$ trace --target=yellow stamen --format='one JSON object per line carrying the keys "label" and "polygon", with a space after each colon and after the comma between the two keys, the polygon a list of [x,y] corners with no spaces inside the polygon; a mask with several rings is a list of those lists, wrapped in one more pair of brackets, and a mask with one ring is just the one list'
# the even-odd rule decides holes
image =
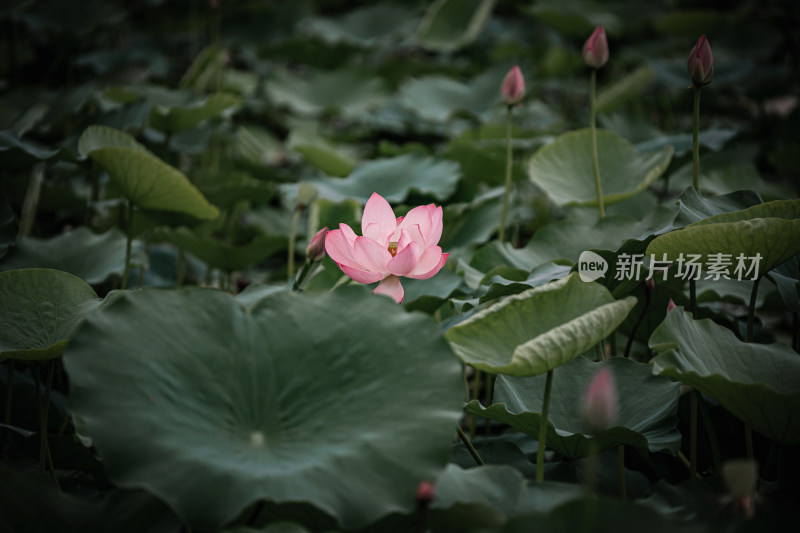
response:
{"label": "yellow stamen", "polygon": [[389,251],[392,257],[395,257],[398,247],[398,243],[393,241],[389,243],[388,247],[388,251]]}

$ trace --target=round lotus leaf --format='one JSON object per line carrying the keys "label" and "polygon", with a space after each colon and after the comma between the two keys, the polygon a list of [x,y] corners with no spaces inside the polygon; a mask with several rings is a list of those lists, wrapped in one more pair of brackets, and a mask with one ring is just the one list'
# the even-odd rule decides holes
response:
{"label": "round lotus leaf", "polygon": [[509,297],[492,306],[477,313],[449,329],[446,335],[456,353],[464,362],[487,372],[521,376],[532,376],[545,373],[585,352],[616,329],[637,302],[633,296],[617,301],[603,285],[581,281],[577,274],[573,274],[562,279]]}
{"label": "round lotus leaf", "polygon": [[652,362],[654,373],[677,379],[708,395],[758,432],[783,445],[800,444],[800,357],[789,347],[777,344],[768,345],[742,342],[732,332],[709,319],[693,320],[691,314],[674,308],[652,335],[649,342],[650,347],[659,354]]}
{"label": "round lotus leaf", "polygon": [[214,220],[219,214],[218,208],[212,205],[188,179],[185,175],[148,151],[128,134],[102,126],[92,126],[85,130],[78,142],[80,152],[90,157],[106,170],[110,178],[125,198],[130,199],[138,208],[184,213],[203,220]]}
{"label": "round lotus leaf", "polygon": [[[749,258],[761,257],[757,262],[759,276],[800,252],[800,200],[779,200],[753,206],[746,209],[714,215],[695,222],[685,227],[659,236],[651,242],[646,252],[649,257],[652,253],[659,261],[665,254],[668,260],[677,261],[682,253],[686,259],[690,254],[701,255],[700,263],[707,267],[716,261],[717,254],[724,254],[728,266],[726,274],[732,278],[755,279],[756,272],[748,273],[753,261]],[[740,277],[736,272],[739,256],[744,258],[744,269]]]}
{"label": "round lotus leaf", "polygon": [[283,291],[264,297],[249,308],[229,294],[205,289],[173,291],[148,290],[126,293],[91,316],[77,332],[64,359],[71,383],[70,407],[84,422],[113,482],[124,487],[144,487],[168,503],[193,529],[218,530],[255,501],[306,502],[335,517],[344,528],[358,528],[390,513],[414,510],[417,484],[424,479],[435,479],[447,463],[455,425],[461,413],[463,386],[460,366],[434,322],[424,315],[406,313],[389,299],[371,294],[363,287],[347,287],[321,295]]}
{"label": "round lotus leaf", "polygon": [[[529,160],[528,171],[531,180],[548,194],[552,201],[559,205],[597,205],[597,199],[593,166],[590,129],[582,129],[561,135],[554,141],[538,150]],[[673,148],[668,146],[656,152],[640,153],[624,138],[614,132],[600,129],[597,133],[598,161],[604,201],[606,205],[618,202],[641,192],[649,187],[666,169],[672,158]]]}
{"label": "round lotus leaf", "polygon": [[[614,357],[603,363],[596,363],[580,357],[555,370],[553,379],[548,420],[547,447],[569,458],[578,458],[593,454],[592,441],[602,449],[612,448],[622,444],[650,450],[655,453],[665,450],[675,454],[680,450],[681,435],[677,430],[677,411],[679,395],[679,384],[668,379],[652,375],[651,366],[620,357]],[[500,376],[496,382],[493,404],[485,408],[474,400],[467,405],[467,411],[508,424],[534,438],[538,438],[545,387],[545,376],[521,378]],[[581,395],[601,365],[609,365],[616,379],[620,410],[615,425],[591,438],[584,424],[581,409]]]}
{"label": "round lotus leaf", "polygon": [[94,291],[85,281],[65,272],[47,269],[19,269],[0,273],[0,357],[0,361],[7,359],[42,360],[54,358],[61,355],[72,333],[78,324],[88,313],[100,304]]}

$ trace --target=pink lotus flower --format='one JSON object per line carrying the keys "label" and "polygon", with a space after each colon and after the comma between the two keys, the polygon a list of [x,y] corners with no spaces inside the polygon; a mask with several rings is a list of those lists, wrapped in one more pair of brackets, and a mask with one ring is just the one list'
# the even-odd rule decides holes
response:
{"label": "pink lotus flower", "polygon": [[692,49],[689,55],[687,63],[687,69],[691,77],[694,86],[700,86],[708,84],[712,81],[713,73],[713,58],[710,46],[705,34],[703,34]]}
{"label": "pink lotus flower", "polygon": [[523,76],[519,67],[515,65],[505,76],[501,86],[501,96],[506,105],[511,106],[521,101],[525,93],[525,85]]}
{"label": "pink lotus flower", "polygon": [[586,64],[593,68],[598,69],[605,65],[609,58],[609,47],[604,29],[601,24],[594,31],[584,44],[583,51],[583,57]]}
{"label": "pink lotus flower", "polygon": [[340,229],[328,231],[324,245],[328,254],[346,275],[355,281],[366,284],[382,281],[373,292],[390,296],[398,303],[403,302],[404,292],[399,276],[417,279],[427,279],[435,275],[444,265],[449,255],[437,245],[442,233],[442,208],[432,204],[415,207],[404,217],[396,218],[389,203],[377,193],[373,193],[366,205],[362,217],[362,236],[357,236],[347,224],[340,224]]}
{"label": "pink lotus flower", "polygon": [[609,367],[603,366],[594,376],[590,382],[583,399],[582,411],[584,424],[592,435],[598,433],[614,425],[618,414],[618,400],[615,377]]}

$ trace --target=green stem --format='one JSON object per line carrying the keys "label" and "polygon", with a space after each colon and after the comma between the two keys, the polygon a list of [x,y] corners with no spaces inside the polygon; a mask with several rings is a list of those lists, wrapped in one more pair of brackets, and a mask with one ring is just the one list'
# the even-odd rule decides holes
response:
{"label": "green stem", "polygon": [[293,284],[292,290],[297,291],[302,287],[304,281],[314,264],[311,260],[307,259],[302,269]]}
{"label": "green stem", "polygon": [[502,243],[505,239],[505,233],[509,203],[511,184],[513,158],[511,134],[512,126],[512,106],[507,106],[507,117],[506,140],[507,146],[506,161],[505,190],[499,235],[499,241]]}
{"label": "green stem", "polygon": [[128,200],[127,208],[126,233],[126,245],[125,264],[121,287],[122,290],[126,289],[130,271],[130,267],[133,224],[133,201]]}
{"label": "green stem", "polygon": [[700,416],[702,419],[705,427],[711,450],[715,472],[721,472],[721,454],[718,442],[708,407],[706,402],[701,395],[698,398],[698,403],[700,410]]}
{"label": "green stem", "polygon": [[590,124],[592,149],[593,167],[596,189],[598,200],[599,217],[604,219],[605,213],[604,202],[600,178],[599,164],[597,143],[596,126],[596,79],[597,69],[592,69],[590,79]]}
{"label": "green stem", "polygon": [[689,282],[690,302],[690,311],[695,319],[697,317],[696,294],[696,280],[690,278]]}
{"label": "green stem", "polygon": [[589,454],[586,459],[586,467],[584,481],[584,486],[586,493],[590,495],[595,493],[597,481],[597,473],[600,453],[601,449],[596,437],[592,436],[589,440]]}
{"label": "green stem", "polygon": [[544,481],[544,457],[546,445],[548,422],[548,415],[554,370],[549,370],[547,374],[543,404],[539,427],[539,436],[537,456],[537,460],[536,479],[538,483]]}
{"label": "green stem", "polygon": [[[752,342],[753,336],[755,310],[760,278],[757,278],[753,283],[748,310],[747,325],[747,329],[745,342],[749,343]],[[754,460],[754,451],[752,435],[752,428],[750,424],[745,424],[745,435],[747,456],[750,461]]]}
{"label": "green stem", "polygon": [[697,427],[698,409],[697,392],[693,389],[690,393],[690,478],[693,479],[697,476]]}
{"label": "green stem", "polygon": [[477,464],[481,466],[485,465],[484,461],[483,461],[465,433],[458,423],[456,427],[458,435],[467,448],[470,454],[476,462]]}
{"label": "green stem", "polygon": [[746,342],[750,343],[753,339],[754,319],[757,296],[759,286],[760,278],[757,278],[753,283],[748,310],[747,325]]}
{"label": "green stem", "polygon": [[630,354],[635,337],[635,335],[645,316],[647,315],[650,304],[651,298],[650,291],[646,290],[645,298],[646,298],[644,307],[642,311],[638,316],[635,322],[627,341],[625,351],[623,356],[627,358],[630,357]]}
{"label": "green stem", "polygon": [[618,479],[620,490],[620,495],[623,500],[627,499],[626,481],[625,470],[625,449],[624,445],[618,445]]}
{"label": "green stem", "polygon": [[288,247],[288,255],[287,278],[290,282],[294,274],[295,258],[295,240],[300,217],[302,209],[296,208],[291,223]]}
{"label": "green stem", "polygon": [[698,86],[694,87],[693,139],[693,186],[696,191],[699,191],[699,133],[700,101],[701,87]]}
{"label": "green stem", "polygon": [[[40,431],[41,435],[40,454],[40,467],[43,471],[46,470],[48,465],[54,480],[59,483],[53,466],[49,448],[48,437],[48,419],[50,398],[55,367],[55,360],[51,360],[48,364],[48,371],[44,396],[41,400],[40,407]],[[36,372],[37,390],[40,395],[40,379],[39,370],[37,367]]]}
{"label": "green stem", "polygon": [[9,425],[11,422],[13,391],[14,369],[14,360],[9,358],[8,363],[5,410],[4,412],[3,423]]}

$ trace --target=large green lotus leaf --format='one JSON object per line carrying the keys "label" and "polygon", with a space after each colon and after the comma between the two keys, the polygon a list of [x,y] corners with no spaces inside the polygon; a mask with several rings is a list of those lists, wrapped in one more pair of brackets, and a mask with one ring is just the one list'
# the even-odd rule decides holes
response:
{"label": "large green lotus leaf", "polygon": [[650,236],[671,227],[670,221],[674,216],[674,211],[660,206],[652,210],[641,222],[625,215],[609,215],[602,219],[587,222],[579,220],[574,217],[551,223],[539,229],[524,248],[514,248],[508,244],[492,242],[477,252],[471,264],[480,270],[490,270],[494,265],[504,264],[517,268],[528,270],[550,261],[563,259],[575,264],[583,251],[591,249],[617,251],[628,239],[645,240]]}
{"label": "large green lotus leaf", "polygon": [[449,329],[446,335],[456,353],[464,362],[487,372],[521,376],[533,376],[552,370],[583,353],[611,333],[625,318],[637,301],[632,296],[618,301],[600,284],[582,282],[576,273],[562,279],[509,297],[492,306],[477,313]]}
{"label": "large green lotus leaf", "polygon": [[417,34],[417,39],[423,48],[439,52],[452,52],[472,42],[482,30],[490,18],[495,0],[435,0],[428,8],[420,24]]}
{"label": "large green lotus leaf", "polygon": [[343,528],[359,528],[391,512],[411,512],[418,482],[436,477],[446,464],[463,394],[461,369],[435,323],[423,315],[406,313],[389,299],[370,294],[364,287],[346,287],[321,295],[281,292],[262,298],[250,308],[223,292],[201,289],[174,291],[147,290],[125,293],[118,300],[92,314],[75,335],[64,358],[71,384],[70,407],[83,419],[112,480],[121,487],[142,486],[168,503],[194,530],[217,530],[255,501],[306,502],[337,518]]}
{"label": "large green lotus leaf", "polygon": [[125,148],[145,153],[148,153],[147,148],[134,139],[131,135],[116,129],[107,126],[97,125],[91,125],[83,132],[78,141],[78,153],[83,158],[89,157],[92,152],[98,149],[112,147]]}
{"label": "large green lotus leaf", "polygon": [[433,75],[412,79],[403,83],[400,89],[402,103],[410,110],[417,114],[423,120],[439,122],[446,122],[455,112],[462,111],[480,116],[487,114],[493,104],[500,99],[498,80],[502,80],[504,72],[497,69],[490,70],[466,83],[454,79],[443,75]]}
{"label": "large green lotus leaf", "polygon": [[582,0],[540,0],[526,10],[535,17],[543,21],[557,30],[561,33],[575,37],[584,38],[589,35],[597,25],[603,25],[606,31],[614,35],[622,31],[624,26],[622,19],[604,4]]}
{"label": "large green lotus leaf", "polygon": [[703,264],[707,265],[712,262],[712,254],[730,254],[731,265],[729,271],[729,276],[734,276],[734,269],[737,263],[736,259],[741,253],[746,259],[760,254],[761,258],[758,267],[759,276],[800,252],[800,200],[780,200],[757,205],[743,210],[719,214],[700,220],[680,229],[659,236],[649,244],[646,253],[661,258],[665,253],[668,260],[677,261],[681,253],[686,254],[700,254]]}
{"label": "large green lotus leaf", "polygon": [[[392,203],[402,202],[412,191],[431,196],[440,201],[446,200],[452,194],[461,175],[459,165],[453,162],[412,154],[407,154],[393,158],[372,160],[358,165],[347,178],[339,179],[323,177],[309,180],[318,190],[320,197],[339,202],[347,198],[353,198],[366,202],[375,191]],[[290,196],[296,196],[297,185],[283,187]]]}
{"label": "large green lotus leaf", "polygon": [[[101,283],[113,274],[123,275],[125,263],[126,238],[118,229],[112,229],[102,234],[95,234],[84,225],[74,230],[49,239],[40,239],[29,237],[20,239],[10,254],[0,264],[0,270],[11,270],[23,268],[49,268],[67,272],[82,279],[91,284]],[[137,264],[142,263],[144,258],[138,258]]]}
{"label": "large green lotus leaf", "polygon": [[[553,379],[548,425],[547,446],[569,458],[583,457],[592,453],[591,439],[585,434],[581,413],[581,395],[601,365],[606,364],[611,368],[616,378],[620,409],[616,425],[595,436],[594,441],[604,449],[624,444],[656,452],[666,450],[674,454],[679,450],[681,437],[677,429],[677,410],[679,395],[679,384],[668,379],[653,375],[650,366],[626,358],[614,357],[603,363],[595,363],[580,357],[555,370]],[[519,378],[501,376],[496,380],[493,404],[487,407],[474,400],[467,405],[467,411],[508,424],[534,438],[538,438],[546,377],[542,376]]]}
{"label": "large green lotus leaf", "polygon": [[122,194],[140,208],[159,211],[167,211],[183,213],[205,220],[214,220],[219,214],[219,210],[208,202],[205,198],[180,171],[167,164],[152,154],[121,147],[107,147],[91,151],[90,157],[104,167],[112,180]]}
{"label": "large green lotus leaf", "polygon": [[357,159],[339,147],[309,130],[301,128],[294,128],[287,141],[287,147],[302,155],[308,163],[330,176],[337,176],[341,177],[349,175],[357,163]]}
{"label": "large green lotus leaf", "polygon": [[[591,142],[591,133],[589,129],[582,129],[561,135],[554,141],[538,150],[529,160],[528,171],[531,180],[548,194],[557,205],[577,204],[586,205],[596,205],[597,201],[593,169]],[[665,171],[671,160],[673,152],[672,146],[668,146],[656,152],[641,154],[624,138],[610,131],[599,129],[597,135],[599,165],[603,196],[606,204],[612,204],[634,195],[646,189]]]}
{"label": "large green lotus leaf", "polygon": [[241,98],[231,93],[218,92],[210,95],[202,101],[185,106],[176,106],[167,108],[155,107],[150,115],[150,125],[169,134],[175,134],[193,127],[208,119],[220,116],[241,104]]}
{"label": "large green lotus leaf", "polygon": [[380,3],[355,9],[337,19],[319,18],[307,19],[303,24],[302,28],[305,33],[316,35],[325,41],[331,43],[345,42],[363,46],[371,46],[389,41],[403,38],[408,32],[408,25],[416,23],[417,17],[415,11],[400,5],[384,3]]}
{"label": "large green lotus leaf", "polygon": [[762,199],[755,191],[747,190],[736,191],[732,193],[711,197],[703,196],[692,187],[688,187],[680,196],[677,201],[678,213],[674,221],[674,227],[683,227],[718,214],[742,210],[763,203]]}
{"label": "large green lotus leaf", "polygon": [[708,319],[693,320],[691,314],[675,308],[654,332],[648,345],[659,354],[652,362],[655,373],[677,379],[708,395],[739,418],[765,436],[781,444],[792,445],[800,442],[800,357],[788,347],[777,344],[767,345],[742,342],[729,330]]}
{"label": "large green lotus leaf", "polygon": [[210,266],[228,272],[243,270],[249,266],[268,257],[273,254],[286,248],[287,242],[285,238],[278,236],[261,235],[244,245],[235,245],[211,236],[198,233],[182,227],[174,230],[159,229],[154,232],[153,237],[157,240],[169,242],[192,254]]}
{"label": "large green lotus leaf", "polygon": [[598,93],[596,101],[596,113],[606,113],[630,102],[631,100],[639,98],[655,77],[655,72],[648,66],[643,66],[638,68],[634,71],[605,87]]}
{"label": "large green lotus leaf", "polygon": [[299,77],[284,71],[267,82],[266,91],[271,100],[280,105],[285,106],[302,115],[314,115],[330,110],[336,110],[346,117],[358,118],[382,103],[387,96],[383,81],[375,73],[362,68],[345,68],[327,72],[316,72],[304,77]]}
{"label": "large green lotus leaf", "polygon": [[61,355],[76,327],[87,314],[100,304],[94,290],[84,281],[68,273],[49,269],[22,269],[0,273],[0,322],[3,326],[0,330],[0,361],[7,359],[42,360],[55,358]]}

